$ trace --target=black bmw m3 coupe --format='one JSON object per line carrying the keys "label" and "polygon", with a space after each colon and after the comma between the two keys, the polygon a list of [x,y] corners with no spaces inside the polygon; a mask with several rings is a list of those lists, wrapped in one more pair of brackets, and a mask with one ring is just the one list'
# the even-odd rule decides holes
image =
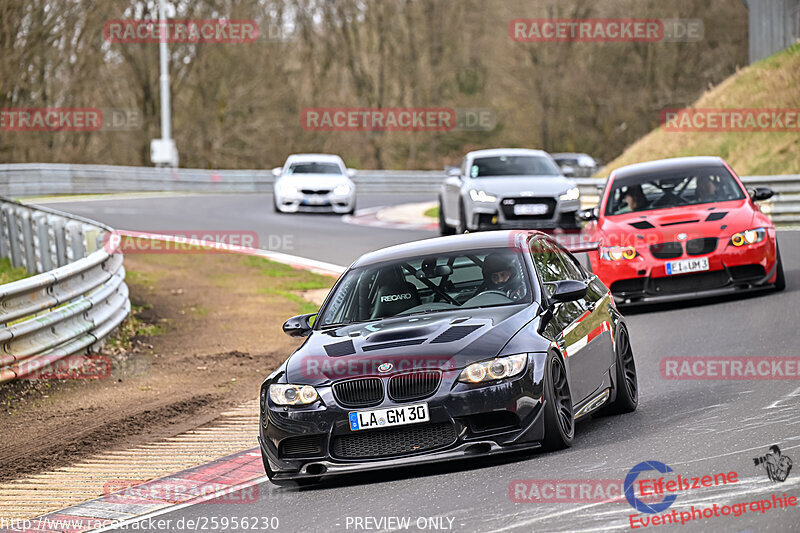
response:
{"label": "black bmw m3 coupe", "polygon": [[260,441],[265,469],[273,483],[314,482],[326,476],[537,448],[553,450],[572,445],[576,420],[593,412],[632,412],[638,404],[637,377],[628,331],[607,287],[586,271],[573,256],[547,235],[537,232],[492,232],[430,239],[388,248],[363,255],[341,276],[316,315],[294,316],[283,325],[285,333],[307,339],[262,385],[260,393]]}

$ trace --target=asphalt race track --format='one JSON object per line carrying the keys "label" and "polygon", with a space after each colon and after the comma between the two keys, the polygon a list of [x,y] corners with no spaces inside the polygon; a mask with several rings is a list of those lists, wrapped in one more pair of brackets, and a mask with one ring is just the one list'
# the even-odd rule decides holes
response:
{"label": "asphalt race track", "polygon": [[[521,455],[383,472],[337,480],[313,489],[285,489],[262,482],[257,503],[197,504],[157,516],[168,531],[200,530],[204,516],[206,530],[217,531],[210,518],[277,517],[280,531],[355,531],[398,530],[401,526],[387,517],[408,517],[411,530],[502,531],[605,531],[630,529],[634,509],[624,500],[613,502],[514,503],[508,496],[512,480],[623,480],[633,466],[644,461],[661,461],[685,478],[737,471],[739,483],[681,492],[668,512],[768,499],[774,494],[799,495],[800,465],[782,482],[770,482],[763,467],[754,465],[753,458],[764,455],[774,443],[797,464],[800,460],[800,381],[664,380],[659,374],[659,359],[670,356],[797,356],[800,302],[800,232],[786,230],[778,235],[787,277],[786,291],[676,305],[663,305],[627,313],[638,370],[640,393],[639,409],[633,414],[607,418],[592,418],[578,424],[574,447],[558,453]],[[108,200],[57,204],[52,207],[103,221],[121,230],[257,230],[262,243],[272,235],[292,235],[293,248],[275,250],[346,266],[361,253],[391,244],[435,236],[434,232],[376,228],[345,224],[337,217],[321,215],[276,215],[269,195],[231,195],[129,200]],[[657,531],[797,531],[800,527],[800,508],[748,510],[741,517],[713,517],[679,526],[656,526]],[[358,208],[430,200],[430,196],[376,196],[359,197]],[[138,530],[155,530],[147,522],[136,524]],[[254,426],[253,445],[257,445]]]}

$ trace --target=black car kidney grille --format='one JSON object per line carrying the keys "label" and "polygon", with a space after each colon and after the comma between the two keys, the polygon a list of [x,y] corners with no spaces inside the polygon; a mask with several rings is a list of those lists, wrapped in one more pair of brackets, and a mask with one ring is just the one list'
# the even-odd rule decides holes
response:
{"label": "black car kidney grille", "polygon": [[413,425],[383,430],[363,430],[347,435],[335,436],[332,441],[331,452],[333,456],[346,459],[375,458],[411,454],[439,448],[452,444],[456,439],[456,433],[452,423],[445,423]]}
{"label": "black car kidney grille", "polygon": [[333,390],[335,398],[341,405],[349,407],[365,407],[379,404],[383,399],[384,394],[382,382],[380,378],[367,378],[363,379],[354,379],[340,382],[333,384]]}
{"label": "black car kidney grille", "polygon": [[331,190],[323,189],[302,189],[302,193],[304,194],[311,195],[322,195],[329,194]]}
{"label": "black car kidney grille", "polygon": [[[552,218],[556,205],[556,200],[553,198],[531,197],[521,197],[519,198],[507,198],[502,201],[501,206],[506,220],[518,220],[516,219],[533,220],[542,219],[546,220]],[[518,204],[545,204],[547,207],[547,212],[540,215],[516,215],[514,212],[514,206]]]}
{"label": "black car kidney grille", "polygon": [[423,372],[415,372],[396,375],[389,379],[388,388],[388,393],[390,398],[395,401],[407,401],[425,398],[435,393],[439,386],[441,379],[441,373],[438,371],[425,371]]}
{"label": "black car kidney grille", "polygon": [[686,246],[686,254],[694,256],[712,253],[716,249],[718,241],[716,237],[712,237],[710,238],[700,238],[687,241]]}
{"label": "black car kidney grille", "polygon": [[668,242],[664,243],[654,244],[650,246],[650,251],[653,256],[658,259],[672,259],[680,257],[684,253],[680,242]]}

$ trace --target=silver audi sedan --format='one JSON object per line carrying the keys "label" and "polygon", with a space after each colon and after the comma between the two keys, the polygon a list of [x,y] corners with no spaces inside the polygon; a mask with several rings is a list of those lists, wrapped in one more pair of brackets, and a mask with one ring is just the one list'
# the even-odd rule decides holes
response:
{"label": "silver audi sedan", "polygon": [[580,193],[576,183],[565,177],[550,155],[544,151],[525,149],[492,149],[471,152],[465,155],[459,167],[450,168],[439,192],[439,228],[442,235],[470,231],[501,229],[580,229],[576,214],[580,207]]}
{"label": "silver audi sedan", "polygon": [[342,214],[352,214],[355,209],[355,185],[351,179],[355,174],[354,170],[346,168],[344,162],[338,155],[322,154],[293,154],[288,157],[283,167],[273,168],[273,174],[276,178],[274,185],[274,210],[279,213],[310,212],[330,212]]}

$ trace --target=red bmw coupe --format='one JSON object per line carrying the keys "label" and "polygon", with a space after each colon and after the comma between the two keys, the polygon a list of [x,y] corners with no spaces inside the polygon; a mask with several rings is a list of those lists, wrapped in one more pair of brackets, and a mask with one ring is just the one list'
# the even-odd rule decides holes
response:
{"label": "red bmw coupe", "polygon": [[589,221],[586,231],[590,240],[599,242],[599,248],[589,253],[591,268],[610,289],[618,303],[630,303],[679,298],[769,287],[781,290],[786,286],[774,225],[753,201],[770,199],[774,191],[765,187],[757,187],[748,191],[728,164],[719,157],[684,157],[634,164],[617,169],[610,175],[598,208],[582,212],[582,218]]}

